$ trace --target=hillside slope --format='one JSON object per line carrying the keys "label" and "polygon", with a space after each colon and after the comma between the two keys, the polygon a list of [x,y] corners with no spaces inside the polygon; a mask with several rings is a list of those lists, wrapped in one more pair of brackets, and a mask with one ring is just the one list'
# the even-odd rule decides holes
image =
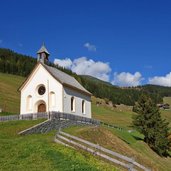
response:
{"label": "hillside slope", "polygon": [[0,73],[0,108],[1,108],[6,112],[15,113],[19,113],[20,99],[20,94],[17,90],[24,80],[25,79],[24,77],[8,74]]}
{"label": "hillside slope", "polygon": [[145,144],[142,140],[142,136],[136,132],[132,132],[132,133],[125,131],[118,130],[105,127],[80,127],[77,126],[65,129],[65,131],[69,133],[79,137],[100,145],[107,148],[119,153],[133,158],[140,163],[145,166],[155,171],[171,171],[171,159],[170,157],[166,158],[163,158],[159,156],[149,148],[147,144]]}
{"label": "hillside slope", "polygon": [[30,127],[42,121],[43,120],[35,120],[31,121],[18,121],[0,122],[0,170],[3,171],[90,171],[116,171],[115,167],[109,163],[107,163],[87,153],[77,150],[63,146],[54,142],[55,131],[50,133],[44,134],[36,134],[25,136],[21,136],[17,135],[18,132],[25,129]]}
{"label": "hillside slope", "polygon": [[[171,158],[162,158],[158,156],[142,141],[141,136],[137,132],[129,133],[128,130],[132,130],[131,124],[134,113],[132,112],[131,107],[123,105],[119,105],[116,107],[112,108],[108,106],[102,105],[96,105],[95,99],[93,97],[92,102],[92,106],[93,118],[99,119],[107,123],[113,124],[119,127],[124,128],[122,131],[115,129],[102,128],[98,129],[86,128],[72,128],[68,131],[71,133],[81,136],[81,137],[102,145],[108,148],[112,148],[115,151],[117,151],[127,155],[135,156],[138,161],[143,161],[143,163],[155,169],[159,168],[164,171],[169,169],[171,161]],[[0,73],[0,105],[2,108],[5,103],[5,110],[9,112],[15,113],[19,113],[19,92],[16,92],[18,88],[24,80],[25,78],[23,77],[7,74]],[[171,127],[171,119],[170,110],[161,110],[163,117],[169,121]],[[168,98],[164,98],[164,101],[170,103],[171,101],[171,97],[166,97]],[[13,143],[18,142],[16,138]],[[36,139],[32,139],[37,143],[38,142]],[[17,159],[12,158],[11,162]],[[106,142],[106,139],[110,139],[110,141]],[[42,139],[47,137],[43,135]],[[19,123],[14,122],[14,125]],[[105,100],[101,99],[103,100],[105,104]],[[10,125],[7,124],[6,127]],[[120,143],[113,143],[118,142]],[[42,144],[36,144],[41,145]],[[20,129],[20,125],[19,126]]]}
{"label": "hillside slope", "polygon": [[[57,68],[76,78],[84,87],[94,95],[97,97],[102,98],[106,98],[110,100],[115,104],[119,104],[134,105],[137,100],[139,96],[142,92],[147,92],[156,103],[160,103],[163,101],[163,97],[166,96],[171,96],[171,87],[166,87],[149,85],[145,86],[131,87],[121,88],[113,85],[107,82],[105,82],[91,76],[81,76],[74,73],[70,70],[61,67],[53,64],[51,61],[46,64]],[[22,76],[27,76],[32,70],[36,63],[36,59],[32,57],[20,54],[19,54],[8,49],[4,49],[0,48],[0,72],[19,75]]]}
{"label": "hillside slope", "polygon": [[88,80],[97,84],[102,84],[110,86],[113,86],[111,83],[104,81],[89,75],[78,75],[83,79],[84,79]]}
{"label": "hillside slope", "polygon": [[[20,92],[17,91],[19,87],[25,79],[25,77],[18,76],[9,74],[0,73],[0,108],[1,108],[6,112],[13,113],[11,114],[19,113],[20,99]],[[93,98],[92,101],[92,107],[93,117],[97,119],[103,120],[105,122],[111,123],[119,126],[129,128],[132,121],[132,117],[134,113],[132,112],[132,108],[124,105],[117,105],[117,108],[112,108],[105,106],[101,105],[97,107],[96,102]],[[162,114],[163,117],[167,119],[170,123],[171,126],[171,110],[161,110]],[[165,103],[170,103],[171,101],[171,97],[167,97],[163,99]],[[1,116],[5,113],[0,113]],[[104,103],[106,102],[102,99]]]}

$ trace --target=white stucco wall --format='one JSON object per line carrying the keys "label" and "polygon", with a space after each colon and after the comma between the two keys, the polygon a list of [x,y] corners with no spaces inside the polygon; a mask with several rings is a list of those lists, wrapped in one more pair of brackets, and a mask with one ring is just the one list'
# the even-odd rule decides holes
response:
{"label": "white stucco wall", "polygon": [[[91,96],[86,95],[80,92],[70,88],[66,87],[64,87],[64,95],[63,93],[64,99],[64,106],[63,111],[66,113],[72,113],[72,114],[81,116],[91,118]],[[71,98],[74,97],[75,101],[75,110],[73,113],[71,110]],[[82,100],[86,101],[85,102],[85,112],[83,115],[82,110]]]}
{"label": "white stucco wall", "polygon": [[[23,88],[22,87],[21,93],[20,110],[20,114],[36,113],[37,111],[37,102],[39,102],[41,100],[45,102],[46,106],[46,111],[58,111],[63,112],[63,85],[60,83],[55,79],[45,70],[43,66],[39,64],[37,68],[34,72],[29,80]],[[49,104],[50,98],[48,95],[51,91],[55,92],[55,102],[54,106],[50,106]],[[45,86],[46,90],[45,94],[43,95],[39,95],[37,91],[37,87],[42,84]],[[27,107],[27,98],[29,95],[32,96],[32,101],[31,99],[32,106],[29,110]]]}

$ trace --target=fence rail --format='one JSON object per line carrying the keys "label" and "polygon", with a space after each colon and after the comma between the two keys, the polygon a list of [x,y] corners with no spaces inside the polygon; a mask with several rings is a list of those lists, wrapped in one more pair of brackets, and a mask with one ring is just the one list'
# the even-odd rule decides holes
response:
{"label": "fence rail", "polygon": [[5,121],[20,120],[28,120],[41,119],[42,118],[47,119],[48,117],[47,113],[32,113],[28,114],[16,115],[14,115],[0,116],[0,121]]}
{"label": "fence rail", "polygon": [[[61,138],[60,139],[65,141],[66,142],[71,143],[71,144],[76,146],[82,149],[94,154],[104,158],[108,160],[124,167],[128,169],[130,169],[130,165],[128,164],[126,164],[120,161],[108,156],[97,151],[83,145],[79,143],[69,139],[60,135],[57,135],[57,138]],[[134,169],[130,170],[133,171],[133,170]]]}
{"label": "fence rail", "polygon": [[3,121],[20,120],[31,120],[44,118],[45,119],[49,119],[53,120],[51,119],[62,120],[60,119],[68,120],[77,121],[77,122],[93,124],[98,125],[100,125],[100,121],[95,119],[89,118],[84,117],[76,115],[66,113],[56,112],[53,111],[49,113],[34,113],[28,114],[16,115],[0,116],[0,122]]}
{"label": "fence rail", "polygon": [[4,121],[15,120],[19,120],[20,118],[19,119],[20,115],[9,115],[7,116],[0,116],[0,121]]}
{"label": "fence rail", "polygon": [[117,125],[111,124],[101,121],[100,120],[100,124],[108,127],[116,129],[122,131],[127,131],[125,129]]}
{"label": "fence rail", "polygon": [[50,117],[52,119],[60,119],[58,120],[63,119],[68,120],[79,121],[83,123],[89,123],[97,125],[100,125],[100,121],[95,119],[83,117],[81,116],[71,114],[58,112],[51,112]]}
{"label": "fence rail", "polygon": [[[130,169],[131,165],[133,168],[133,166],[146,171],[150,171],[150,169],[145,167],[131,158],[118,153],[105,148],[97,144],[95,144],[80,138],[66,133],[61,131],[60,130],[56,136],[56,137],[75,145],[80,147],[81,148],[90,152],[96,152],[91,150],[93,149],[89,149],[88,147],[84,146],[81,144],[79,143],[82,143],[91,147],[92,148],[97,149],[96,154],[102,157],[115,163],[119,164],[128,169]],[[106,155],[105,154],[111,155],[112,156],[118,158],[116,159],[114,159]],[[121,160],[128,162],[126,163],[120,162],[118,159],[122,159]],[[72,139],[78,141],[76,142],[75,142],[71,140]],[[99,151],[106,153],[104,154],[97,151]],[[131,170],[136,170],[132,168],[131,168]],[[67,139],[70,138],[72,138],[71,139]]]}

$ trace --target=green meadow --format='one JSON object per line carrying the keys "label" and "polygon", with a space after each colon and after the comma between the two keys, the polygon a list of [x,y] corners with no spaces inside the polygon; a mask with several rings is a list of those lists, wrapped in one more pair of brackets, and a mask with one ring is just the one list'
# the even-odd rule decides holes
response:
{"label": "green meadow", "polygon": [[101,160],[96,158],[88,153],[83,152],[72,149],[56,143],[54,141],[55,131],[51,132],[47,134],[38,134],[23,136],[17,135],[18,132],[36,124],[43,120],[35,120],[33,121],[17,121],[1,122],[0,125],[0,170],[5,171],[42,171],[40,170],[47,171],[102,171],[106,170],[107,171],[111,171],[111,170],[115,171],[116,169],[115,167]]}
{"label": "green meadow", "polygon": [[19,91],[17,91],[19,87],[25,79],[24,77],[17,76],[9,74],[0,73],[0,108],[2,108],[5,112],[5,114],[12,114],[19,113],[20,99],[20,95]]}
{"label": "green meadow", "polygon": [[[42,121],[41,120],[33,121],[20,121],[0,122],[0,170],[5,170],[9,171],[16,170],[37,170],[57,170],[61,171],[70,170],[117,170],[113,165],[108,163],[85,152],[68,148],[58,144],[54,143],[55,132],[51,132],[47,134],[41,134],[22,136],[17,135],[18,132]],[[163,158],[152,151],[142,140],[143,136],[134,130],[131,126],[133,113],[130,107],[122,105],[112,108],[108,106],[102,105],[97,106],[93,99],[92,101],[92,114],[93,118],[98,119],[107,123],[113,124],[116,126],[124,128],[122,131],[117,129],[109,128],[104,126],[98,127],[72,127],[65,129],[65,131],[101,145],[112,150],[134,158],[139,162],[155,170],[167,171],[171,170],[171,157]],[[17,90],[25,78],[7,74],[0,73],[0,107],[6,110],[2,113],[0,115],[19,113],[19,108],[20,96]],[[162,117],[166,119],[171,124],[171,110],[161,110]],[[171,97],[165,97],[163,102],[171,104]]]}

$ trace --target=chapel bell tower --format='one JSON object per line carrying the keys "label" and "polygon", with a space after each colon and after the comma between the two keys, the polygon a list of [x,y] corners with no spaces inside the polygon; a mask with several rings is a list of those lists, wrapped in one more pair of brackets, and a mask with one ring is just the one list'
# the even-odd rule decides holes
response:
{"label": "chapel bell tower", "polygon": [[50,54],[46,48],[44,42],[43,44],[39,50],[37,52],[37,61],[43,63],[43,64],[47,62]]}

